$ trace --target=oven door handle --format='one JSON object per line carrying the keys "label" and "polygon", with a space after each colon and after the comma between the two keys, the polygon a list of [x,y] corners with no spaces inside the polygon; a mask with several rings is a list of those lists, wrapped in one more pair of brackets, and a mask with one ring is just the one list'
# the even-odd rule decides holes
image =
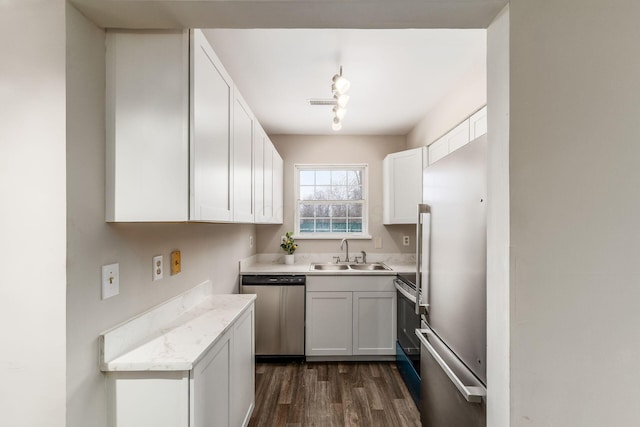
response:
{"label": "oven door handle", "polygon": [[401,286],[401,281],[397,279],[394,279],[394,285],[398,292],[414,304],[415,304],[416,300],[415,296],[410,293],[405,289]]}

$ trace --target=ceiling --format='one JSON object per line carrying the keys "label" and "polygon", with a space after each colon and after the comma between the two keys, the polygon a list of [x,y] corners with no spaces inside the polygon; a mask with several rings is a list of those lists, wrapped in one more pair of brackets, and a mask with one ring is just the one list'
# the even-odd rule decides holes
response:
{"label": "ceiling", "polygon": [[86,16],[103,28],[217,28],[206,32],[208,37],[255,114],[268,133],[331,134],[331,108],[307,105],[307,98],[330,98],[330,78],[343,66],[343,75],[352,81],[348,111],[340,134],[405,135],[450,88],[470,73],[485,72],[486,31],[487,27],[509,0],[70,0]]}
{"label": "ceiling", "polygon": [[268,134],[333,134],[331,127],[332,114],[330,106],[309,106],[308,98],[331,98],[331,78],[343,66],[343,76],[351,81],[350,98],[340,134],[377,135],[405,135],[443,97],[472,73],[486,73],[486,30],[358,30],[336,29],[205,29],[205,34],[252,110]]}

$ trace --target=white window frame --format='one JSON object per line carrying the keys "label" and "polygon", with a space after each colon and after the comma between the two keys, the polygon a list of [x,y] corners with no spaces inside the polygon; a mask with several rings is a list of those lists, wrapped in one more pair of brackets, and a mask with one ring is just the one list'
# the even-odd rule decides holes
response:
{"label": "white window frame", "polygon": [[[369,232],[369,202],[368,183],[369,179],[368,174],[368,164],[294,164],[294,188],[295,211],[294,238],[299,239],[341,239],[345,238],[352,239],[371,239]],[[362,169],[362,232],[316,232],[312,233],[304,232],[300,232],[300,203],[306,202],[300,199],[300,171],[305,170],[347,170],[350,169]]]}

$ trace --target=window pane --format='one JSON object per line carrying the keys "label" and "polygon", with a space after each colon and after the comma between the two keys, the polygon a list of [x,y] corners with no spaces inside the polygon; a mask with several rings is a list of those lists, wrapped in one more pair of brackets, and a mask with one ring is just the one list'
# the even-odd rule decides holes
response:
{"label": "window pane", "polygon": [[333,219],[332,222],[332,227],[331,231],[334,232],[346,232],[347,230],[346,223],[346,219]]}
{"label": "window pane", "polygon": [[300,185],[314,185],[315,183],[315,171],[300,170]]}
{"label": "window pane", "polygon": [[360,186],[355,186],[353,187],[349,187],[349,196],[348,200],[362,200],[362,187]]}
{"label": "window pane", "polygon": [[303,200],[314,200],[314,197],[315,187],[311,186],[301,186],[300,189],[300,199]]}
{"label": "window pane", "polygon": [[303,232],[314,232],[314,220],[312,219],[301,219],[300,222],[300,231]]}
{"label": "window pane", "polygon": [[346,185],[347,183],[347,171],[337,171],[333,170],[331,174],[331,184],[335,186],[336,185]]}
{"label": "window pane", "polygon": [[317,170],[319,171],[315,171],[316,179],[316,185],[330,185],[331,183],[331,172],[329,171],[325,171]]}
{"label": "window pane", "polygon": [[318,219],[316,222],[316,232],[329,232],[330,230],[330,220],[328,219]]}
{"label": "window pane", "polygon": [[327,186],[319,186],[315,187],[314,199],[317,200],[326,200],[331,199],[331,187]]}
{"label": "window pane", "polygon": [[346,205],[332,205],[331,208],[331,215],[333,218],[340,217],[344,218],[348,215],[346,215],[347,209]]}
{"label": "window pane", "polygon": [[349,185],[360,185],[362,184],[361,177],[361,171],[348,171],[347,174],[348,179],[347,181]]}
{"label": "window pane", "polygon": [[302,218],[306,217],[309,218],[313,218],[314,216],[314,205],[305,204],[301,204],[299,210],[299,216]]}
{"label": "window pane", "polygon": [[362,217],[362,205],[360,204],[349,204],[348,207],[349,217]]}
{"label": "window pane", "polygon": [[350,219],[349,222],[349,230],[347,231],[352,232],[362,232],[362,220],[356,220]]}
{"label": "window pane", "polygon": [[330,207],[331,206],[322,204],[320,205],[316,205],[316,216],[319,217],[329,218],[330,216]]}

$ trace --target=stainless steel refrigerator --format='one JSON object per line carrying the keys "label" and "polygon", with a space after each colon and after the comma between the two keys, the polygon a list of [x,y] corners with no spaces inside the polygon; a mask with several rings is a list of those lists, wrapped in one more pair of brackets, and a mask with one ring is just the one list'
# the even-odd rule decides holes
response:
{"label": "stainless steel refrigerator", "polygon": [[483,136],[471,142],[426,168],[423,174],[423,204],[418,207],[417,245],[418,279],[423,298],[415,309],[423,314],[423,329],[415,331],[421,341],[421,417],[423,426],[436,427],[473,427],[486,425],[486,221],[487,193],[487,139]]}

